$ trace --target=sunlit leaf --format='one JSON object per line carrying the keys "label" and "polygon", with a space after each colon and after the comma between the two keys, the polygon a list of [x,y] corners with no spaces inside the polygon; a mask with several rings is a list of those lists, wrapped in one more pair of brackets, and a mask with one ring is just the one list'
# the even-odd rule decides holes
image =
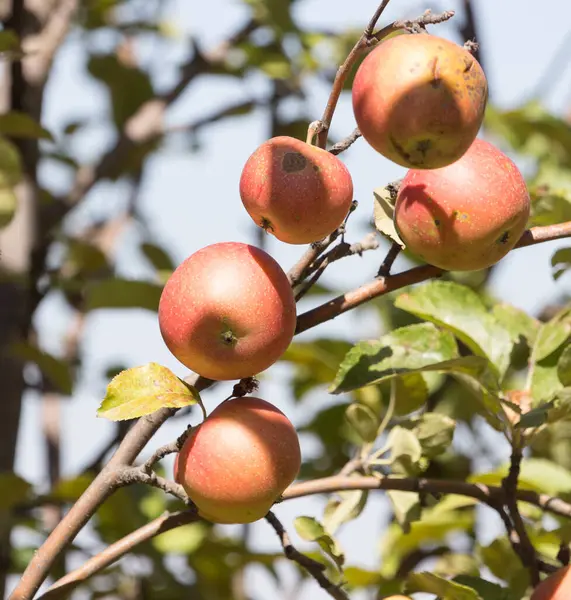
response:
{"label": "sunlit leaf", "polygon": [[296,530],[299,536],[304,540],[318,543],[321,548],[334,562],[340,570],[344,563],[344,555],[337,542],[325,529],[321,523],[312,517],[300,516],[295,519],[294,524]]}
{"label": "sunlit leaf", "polygon": [[156,363],[149,363],[143,366],[132,368],[122,372],[114,378],[107,387],[107,392],[97,412],[97,415],[114,421],[132,419],[154,412],[160,408],[179,408],[198,403],[200,398],[197,390],[174,375],[169,369]]}
{"label": "sunlit leaf", "polygon": [[399,236],[395,226],[394,217],[394,208],[396,200],[396,189],[392,186],[376,188],[373,193],[374,197],[374,220],[377,230],[392,241],[397,243],[402,249],[406,246]]}
{"label": "sunlit leaf", "polygon": [[367,341],[356,344],[345,357],[339,368],[336,378],[330,388],[331,393],[339,393],[353,390],[366,385],[379,382],[383,379],[412,371],[421,371],[423,367],[451,359],[457,356],[457,347],[453,337],[428,323],[421,323],[397,329],[381,337],[380,341]]}
{"label": "sunlit leaf", "polygon": [[376,438],[379,425],[379,420],[377,416],[369,407],[361,404],[353,403],[346,409],[346,419],[364,442],[373,442]]}
{"label": "sunlit leaf", "polygon": [[435,594],[442,600],[485,600],[473,588],[453,581],[445,579],[433,573],[424,572],[422,573],[413,573],[408,576],[406,584],[407,593],[422,592]]}
{"label": "sunlit leaf", "polygon": [[478,356],[487,357],[497,368],[501,378],[509,365],[512,344],[509,333],[487,309],[478,295],[468,287],[448,281],[430,281],[398,296],[395,302],[395,306],[449,330]]}
{"label": "sunlit leaf", "polygon": [[365,507],[368,497],[368,492],[364,490],[339,491],[334,497],[330,498],[325,508],[322,523],[325,530],[333,536],[341,525],[357,518],[361,513]]}

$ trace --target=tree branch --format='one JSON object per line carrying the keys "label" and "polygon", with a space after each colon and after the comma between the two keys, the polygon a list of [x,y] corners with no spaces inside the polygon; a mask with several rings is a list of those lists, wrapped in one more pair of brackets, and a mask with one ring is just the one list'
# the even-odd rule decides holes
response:
{"label": "tree branch", "polygon": [[531,584],[535,587],[539,584],[540,578],[536,553],[533,545],[528,535],[519,509],[516,495],[522,458],[521,432],[517,432],[513,442],[509,473],[501,483],[505,493],[505,504],[509,512],[504,511],[503,507],[499,506],[499,511],[508,531],[508,537],[515,551],[519,556],[523,565],[529,570]]}
{"label": "tree branch", "polygon": [[163,130],[164,117],[167,108],[178,99],[194,78],[209,71],[215,66],[223,62],[232,47],[249,36],[260,25],[254,20],[250,20],[232,36],[208,53],[202,53],[196,47],[194,56],[187,64],[182,67],[182,74],[180,79],[169,91],[147,102],[128,120],[115,145],[100,160],[97,165],[84,165],[77,170],[75,180],[69,193],[65,197],[60,199],[68,209],[74,206],[101,179],[107,176],[116,165],[121,162],[134,144],[145,142],[161,134]]}
{"label": "tree branch", "polygon": [[[342,295],[328,302],[299,315],[297,321],[296,334],[301,333],[317,325],[332,319],[373,299],[401,288],[440,276],[446,272],[442,269],[431,265],[423,265],[392,276],[374,280]],[[524,233],[515,247],[519,248],[571,236],[571,221],[563,223],[533,228]]]}
{"label": "tree branch", "polygon": [[327,253],[314,262],[306,271],[307,275],[314,275],[301,285],[295,296],[296,302],[300,300],[311,288],[319,279],[329,265],[345,257],[357,255],[362,256],[363,252],[377,249],[379,245],[376,232],[373,232],[366,235],[361,242],[350,244],[343,241]]}
{"label": "tree branch", "polygon": [[265,517],[268,523],[272,526],[279,538],[286,557],[287,558],[303,567],[331,597],[337,600],[349,600],[349,596],[337,585],[330,581],[324,574],[325,566],[301,553],[293,546],[285,529],[274,513],[270,511]]}
{"label": "tree branch", "polygon": [[91,577],[109,566],[141,544],[167,531],[200,520],[195,509],[173,513],[166,513],[111,545],[90,559],[79,568],[66,575],[54,583],[48,591],[38,598],[38,600],[54,600],[60,598],[67,598],[71,591]]}
{"label": "tree branch", "polygon": [[338,155],[346,150],[356,142],[362,135],[359,128],[355,128],[352,133],[343,140],[332,146],[329,150],[330,153],[334,155]]}
{"label": "tree branch", "polygon": [[318,122],[319,126],[316,130],[317,136],[317,147],[325,148],[327,141],[328,133],[335,110],[345,82],[351,70],[354,66],[358,58],[361,54],[368,46],[377,22],[388,4],[390,0],[383,0],[375,12],[372,18],[361,36],[352,49],[343,63],[339,68],[336,74],[327,104],[320,121]]}

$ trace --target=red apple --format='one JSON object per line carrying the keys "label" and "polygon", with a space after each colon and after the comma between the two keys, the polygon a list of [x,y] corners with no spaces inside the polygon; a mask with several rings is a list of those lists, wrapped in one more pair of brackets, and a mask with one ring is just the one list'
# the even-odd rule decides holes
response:
{"label": "red apple", "polygon": [[214,244],[201,249],[185,260],[173,273],[165,285],[160,300],[158,314],[160,330],[167,347],[180,362],[203,377],[216,380],[230,380],[253,376],[266,369],[279,359],[291,342],[296,324],[296,309],[294,296],[287,277],[277,262],[263,250],[243,243],[228,242]]}
{"label": "red apple", "polygon": [[530,197],[523,177],[514,163],[493,145],[477,138],[461,159],[449,166],[433,170],[410,170],[402,181],[396,202],[394,216],[396,228],[401,238],[411,252],[428,263],[447,270],[467,271],[487,268],[499,261],[513,248],[525,230],[530,211]]}
{"label": "red apple", "polygon": [[467,50],[445,39],[427,34],[419,35],[400,35],[380,43],[364,60],[357,71],[352,88],[353,107],[356,120],[363,137],[376,151],[398,164],[409,168],[430,169],[443,167],[459,159],[474,141],[482,122],[487,101],[487,82],[481,66]]}
{"label": "red apple", "polygon": [[215,523],[250,523],[265,516],[282,493],[293,481],[299,472],[301,461],[300,445],[295,428],[286,416],[273,405],[259,398],[244,397],[225,401],[210,414],[205,421],[191,432],[178,455],[175,465],[175,480],[183,486],[189,497],[197,506],[200,516]]}
{"label": "red apple", "polygon": [[240,181],[240,194],[244,206],[254,222],[283,242],[294,244],[305,244],[319,241],[339,227],[347,215],[353,199],[353,184],[349,171],[337,157],[322,149],[291,137],[282,136],[270,139],[260,146],[249,158],[244,167]]}
{"label": "red apple", "polygon": [[541,582],[535,589],[532,594],[530,600],[569,600],[571,597],[571,567],[568,566],[561,569]]}

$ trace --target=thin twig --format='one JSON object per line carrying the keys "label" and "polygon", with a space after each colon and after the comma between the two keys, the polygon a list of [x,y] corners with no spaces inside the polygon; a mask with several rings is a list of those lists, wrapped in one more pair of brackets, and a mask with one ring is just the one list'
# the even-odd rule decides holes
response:
{"label": "thin twig", "polygon": [[340,228],[322,240],[311,245],[298,261],[288,272],[288,278],[292,287],[294,287],[302,281],[307,276],[307,270],[310,266],[341,234]]}
{"label": "thin twig", "polygon": [[136,483],[148,485],[160,489],[185,503],[190,506],[192,504],[182,486],[174,481],[166,479],[158,475],[154,471],[148,472],[144,471],[142,467],[122,467],[117,470],[116,481],[117,479],[117,487],[125,487]]}
{"label": "thin twig", "polygon": [[157,449],[147,461],[141,465],[140,469],[144,473],[148,475],[152,474],[153,466],[167,455],[180,452],[181,449],[192,430],[192,426],[189,425],[187,428],[176,440]]}
{"label": "thin twig", "polygon": [[346,150],[356,142],[362,135],[359,128],[355,128],[351,134],[341,141],[333,145],[329,150],[330,153],[334,155],[338,155]]}
{"label": "thin twig", "polygon": [[338,586],[329,580],[324,574],[325,566],[301,553],[293,546],[285,529],[274,513],[270,511],[265,517],[268,523],[272,526],[279,538],[286,557],[290,560],[295,562],[304,568],[331,597],[337,600],[349,600],[349,596]]}
{"label": "thin twig", "polygon": [[397,242],[393,242],[378,271],[377,277],[388,277],[395,261],[401,251],[401,247]]}
{"label": "thin twig", "polygon": [[320,121],[320,128],[317,138],[317,146],[324,148],[326,147],[328,133],[336,107],[347,77],[361,54],[367,47],[377,22],[388,4],[390,0],[383,0],[377,9],[361,36],[352,49],[343,63],[339,68],[336,74],[326,106]]}
{"label": "thin twig", "polygon": [[502,486],[505,492],[505,505],[508,510],[503,518],[507,529],[509,538],[515,551],[519,555],[523,565],[529,570],[531,583],[534,587],[539,584],[540,578],[535,549],[527,533],[518,505],[516,495],[522,458],[522,446],[521,433],[517,432],[513,441],[509,472],[502,482]]}
{"label": "thin twig", "polygon": [[[321,323],[328,321],[373,299],[401,288],[443,275],[446,271],[431,265],[423,265],[389,277],[376,279],[312,309],[298,316],[296,333],[301,333]],[[544,242],[571,236],[571,221],[563,223],[533,228],[524,232],[515,247],[519,248]]]}
{"label": "thin twig", "polygon": [[376,232],[368,233],[359,243],[350,244],[343,242],[336,246],[308,268],[307,275],[314,274],[311,278],[303,282],[297,291],[295,297],[297,303],[311,288],[318,280],[329,265],[345,257],[357,255],[362,256],[363,252],[377,249],[379,245]]}

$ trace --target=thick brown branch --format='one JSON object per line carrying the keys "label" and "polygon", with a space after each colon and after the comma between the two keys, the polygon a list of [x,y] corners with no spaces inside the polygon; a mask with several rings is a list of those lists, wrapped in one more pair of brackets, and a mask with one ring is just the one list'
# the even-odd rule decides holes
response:
{"label": "thick brown branch", "polygon": [[324,565],[308,557],[300,552],[293,546],[285,529],[274,513],[270,511],[266,516],[266,520],[274,529],[279,538],[286,557],[290,560],[295,562],[305,569],[330,596],[337,600],[349,600],[349,596],[338,586],[333,583],[325,576],[323,572],[325,568]]}
{"label": "thick brown branch", "polygon": [[95,556],[90,559],[78,569],[55,582],[47,592],[38,598],[38,600],[54,600],[58,598],[67,598],[73,589],[91,577],[109,566],[141,544],[167,531],[199,520],[195,509],[166,514],[154,520],[111,545]]}
{"label": "thick brown branch", "polygon": [[[298,316],[296,333],[300,333],[338,316],[361,305],[366,302],[395,290],[433,278],[441,276],[445,270],[429,265],[423,265],[398,274],[383,278],[374,280]],[[536,227],[526,231],[516,245],[517,248],[571,236],[571,221],[563,223],[540,227]]]}
{"label": "thick brown branch", "polygon": [[[320,479],[293,484],[284,493],[282,497],[283,501],[319,494],[328,494],[341,491],[354,490],[396,490],[420,493],[455,494],[474,498],[495,509],[505,502],[505,491],[502,487],[447,480],[403,478],[386,477],[381,479],[367,476],[357,477],[348,475],[359,469],[362,463],[357,459],[347,464],[344,474]],[[90,560],[78,570],[71,573],[54,585],[75,583],[70,589],[111,564],[142,543],[157,535],[198,519],[195,511],[191,510],[162,516],[108,547],[105,551]],[[514,494],[518,501],[529,503],[555,515],[571,519],[571,504],[557,498],[527,490],[519,490]],[[55,598],[60,596],[42,596],[40,600],[47,598]]]}

